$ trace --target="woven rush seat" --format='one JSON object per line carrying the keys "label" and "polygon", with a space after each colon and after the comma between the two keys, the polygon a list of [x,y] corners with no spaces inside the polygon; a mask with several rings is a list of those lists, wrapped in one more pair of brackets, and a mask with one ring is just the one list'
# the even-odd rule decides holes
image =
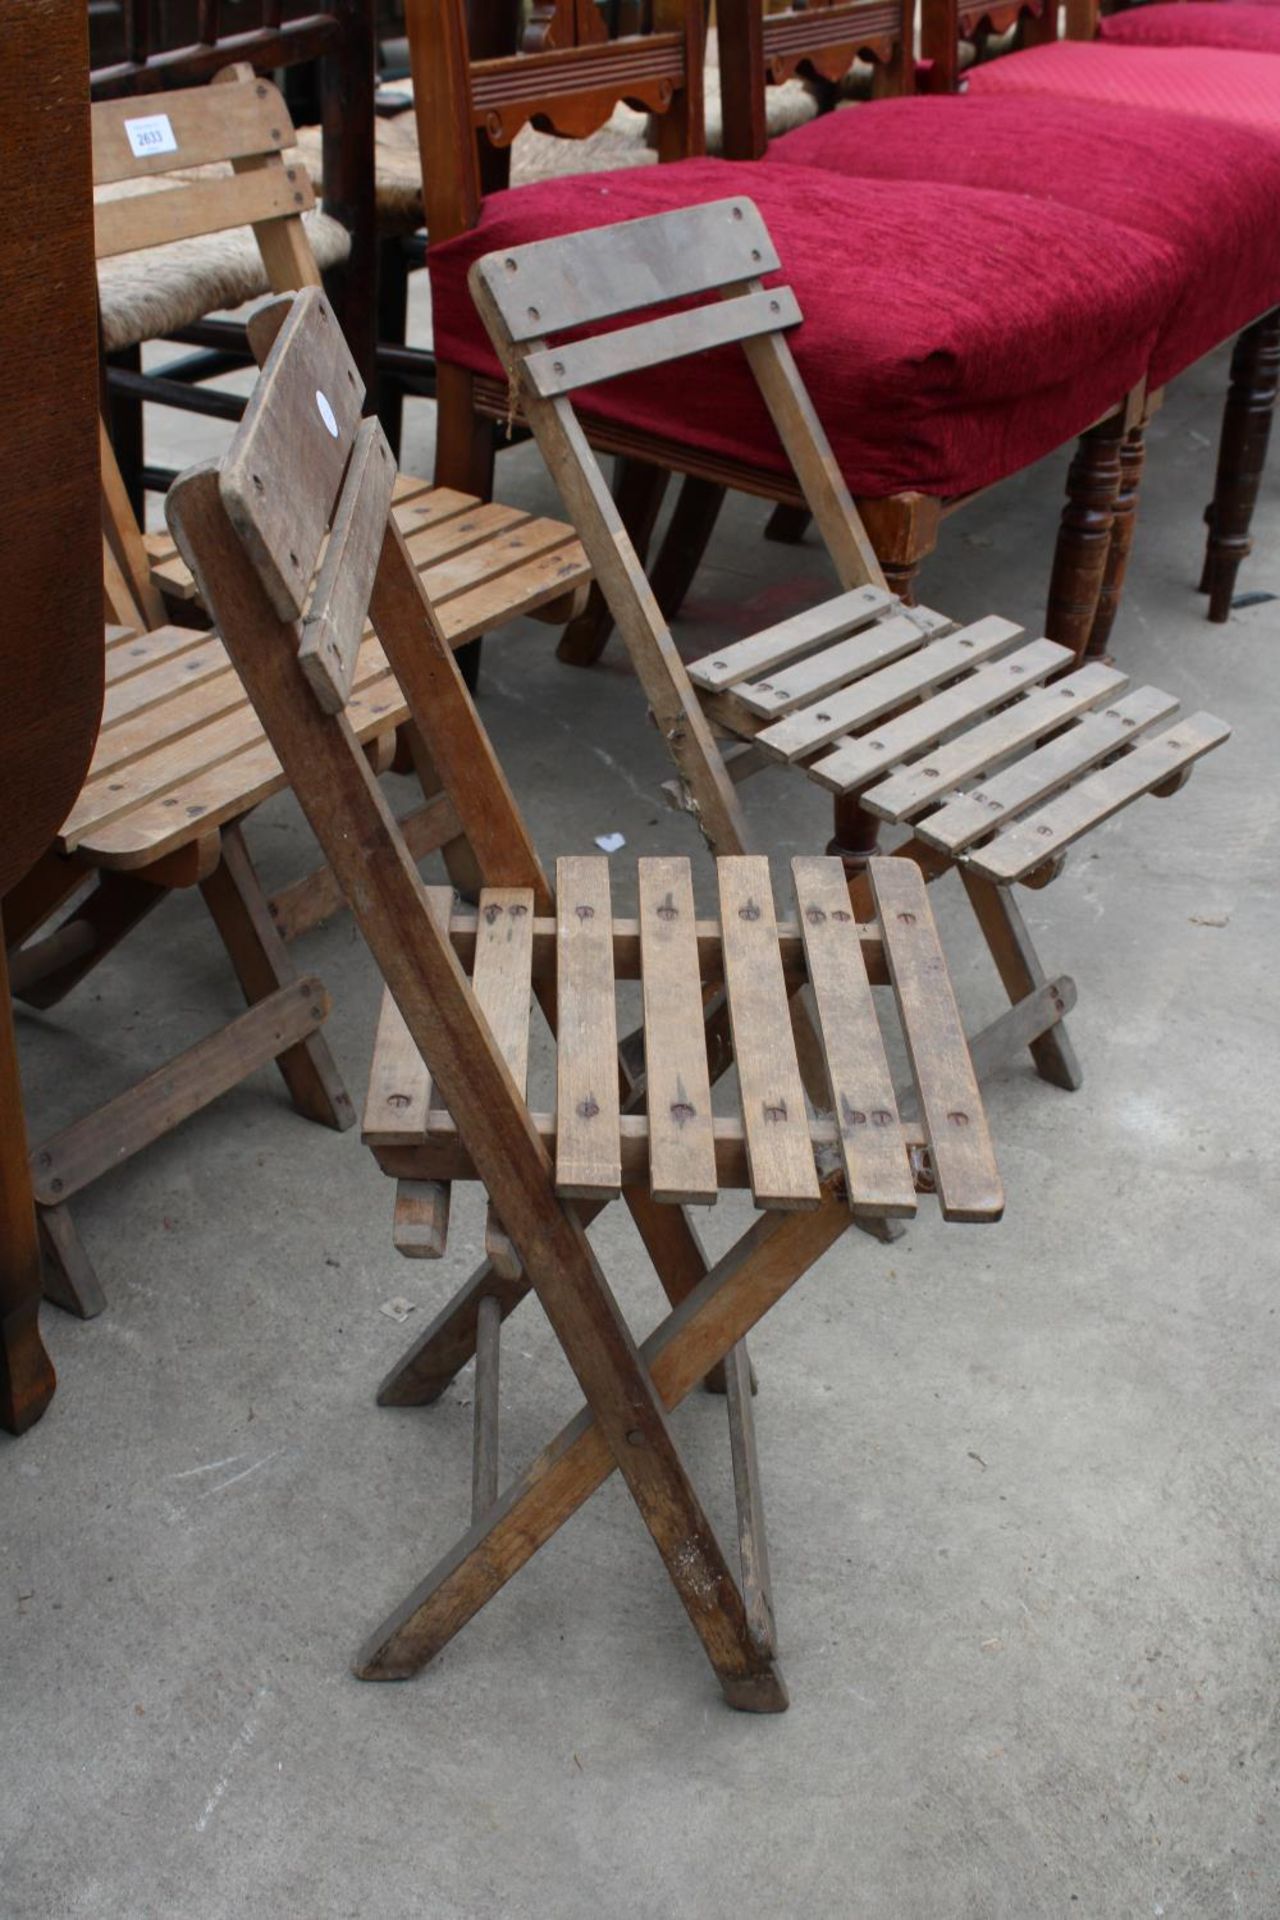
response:
{"label": "woven rush seat", "polygon": [[[881,921],[856,925],[841,862],[824,856],[793,860],[794,917],[776,921],[768,861],[760,855],[718,860],[719,919],[696,919],[689,860],[655,857],[638,861],[638,918],[611,918],[609,861],[595,856],[558,861],[555,918],[537,918],[532,890],[485,889],[476,910],[456,907],[448,889],[432,889],[432,908],[466,967],[493,1036],[523,1091],[534,983],[555,981],[559,1028],[555,1112],[532,1115],[555,1166],[556,1190],[564,1197],[602,1201],[643,1183],[658,1201],[711,1205],[722,1190],[748,1188],[757,1207],[788,1210],[818,1206],[821,1180],[841,1168],[852,1211],[880,1217],[914,1214],[916,1186],[936,1191],[946,1219],[996,1219],[1003,1203],[965,1041],[921,876],[908,862],[876,860],[870,873]],[[465,1148],[389,991],[382,1003],[362,1132],[386,1173],[429,1183],[476,1177]],[[637,978],[644,984],[646,1113],[619,1111],[615,984]],[[738,1079],[733,1113],[714,1115],[702,1028],[707,988],[725,991]],[[808,979],[817,1001],[829,1104],[808,1111],[786,1003]],[[891,984],[911,1060],[920,1121],[901,1120],[871,984]],[[402,1252],[442,1254],[444,1242],[399,1239]]]}
{"label": "woven rush seat", "polygon": [[[152,339],[162,339],[215,313],[234,309],[273,292],[253,229],[243,227],[190,238],[98,261],[99,307],[104,350],[112,353]],[[342,224],[314,206],[302,214],[302,226],[321,273],[344,262],[350,253],[351,237]]]}
{"label": "woven rush seat", "polygon": [[[63,853],[79,852],[100,865],[127,868],[150,863],[264,800],[287,783],[219,638],[205,630],[167,625],[146,633],[118,631],[108,641],[103,724],[86,783],[57,840]],[[506,619],[538,611],[570,595],[590,578],[588,564],[571,527],[510,508],[481,502],[403,474],[394,482],[395,516],[452,646],[459,647]],[[390,740],[408,715],[402,693],[368,627],[357,654],[348,718],[361,741]],[[169,596],[195,598],[195,584],[167,534],[150,540],[154,580]]]}
{"label": "woven rush seat", "polygon": [[721,731],[750,744],[753,756],[800,766],[819,784],[839,794],[855,793],[870,813],[893,823],[911,822],[919,839],[1002,884],[1026,879],[1062,857],[1074,840],[1147,792],[1171,793],[1203,754],[1228,738],[1230,728],[1204,712],[1174,721],[1179,702],[1151,686],[1128,690],[1128,677],[1113,666],[1094,660],[1069,673],[1071,650],[1042,638],[1028,642],[1019,626],[994,615],[961,628],[925,607],[903,608],[881,589],[863,587],[691,663],[688,672],[709,718]]}

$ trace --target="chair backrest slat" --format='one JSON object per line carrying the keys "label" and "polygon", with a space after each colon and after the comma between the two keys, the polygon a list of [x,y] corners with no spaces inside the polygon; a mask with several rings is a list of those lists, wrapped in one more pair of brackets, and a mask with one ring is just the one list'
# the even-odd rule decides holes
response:
{"label": "chair backrest slat", "polygon": [[220,85],[217,90],[199,87],[95,103],[91,109],[94,186],[249,156],[283,151],[295,137],[292,123],[280,91],[267,80],[251,79]]}
{"label": "chair backrest slat", "polygon": [[725,345],[738,343],[800,323],[801,313],[791,288],[758,290],[724,302],[650,320],[595,338],[533,352],[525,361],[526,377],[539,395],[548,398]]}
{"label": "chair backrest slat", "polygon": [[302,614],[320,549],[331,520],[360,423],[365,388],[325,294],[317,288],[301,293],[279,332],[219,472],[221,499],[279,617],[294,620]]}
{"label": "chair backrest slat", "polygon": [[753,280],[778,269],[779,261],[766,225],[751,201],[735,197],[630,221],[622,225],[558,237],[554,244],[536,242],[481,258],[471,270],[488,292],[512,341],[518,344],[639,310]]}
{"label": "chair backrest slat", "polygon": [[173,189],[163,188],[139,196],[99,203],[95,209],[95,250],[99,260],[242,226],[296,216],[314,206],[314,194],[305,170],[275,166],[222,178],[195,181]]}
{"label": "chair backrest slat", "polygon": [[303,626],[298,660],[323,709],[334,714],[344,708],[352,686],[357,656],[380,559],[396,476],[395,459],[377,418],[363,420],[355,440],[321,568]]}

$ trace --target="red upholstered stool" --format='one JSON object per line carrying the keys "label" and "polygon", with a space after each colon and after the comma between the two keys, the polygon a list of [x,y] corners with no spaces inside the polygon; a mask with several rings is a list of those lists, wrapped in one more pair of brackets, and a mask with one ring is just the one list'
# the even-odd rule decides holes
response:
{"label": "red upholstered stool", "polygon": [[[864,181],[934,181],[1030,196],[1157,238],[1175,248],[1183,266],[1180,294],[1165,316],[1153,354],[1150,378],[1154,387],[1164,383],[1280,301],[1280,138],[1236,125],[1189,124],[1185,116],[1132,107],[1122,115],[1100,102],[981,94],[881,100],[830,114],[770,144],[767,165],[824,169]],[[1250,7],[1209,2],[1142,11],[1248,12]],[[1280,32],[1280,5],[1271,11]]]}
{"label": "red upholstered stool", "polygon": [[1197,47],[1280,54],[1280,4],[1246,0],[1161,0],[1160,4],[1146,5],[1101,18],[1098,38],[1109,45],[1156,47]]}
{"label": "red upholstered stool", "polygon": [[[951,498],[993,483],[1063,445],[1112,408],[1143,378],[1168,317],[1187,297],[1180,249],[1165,237],[1054,201],[912,179],[850,183],[825,170],[692,159],[649,169],[548,181],[488,196],[476,228],[429,247],[436,349],[439,360],[497,379],[500,371],[466,286],[470,262],[493,250],[742,193],[759,206],[805,318],[791,338],[793,351],[849,486],[857,495],[879,497],[910,490]],[[705,452],[783,472],[786,461],[742,355],[720,349],[658,381],[633,376],[579,396],[585,418],[659,434]]]}

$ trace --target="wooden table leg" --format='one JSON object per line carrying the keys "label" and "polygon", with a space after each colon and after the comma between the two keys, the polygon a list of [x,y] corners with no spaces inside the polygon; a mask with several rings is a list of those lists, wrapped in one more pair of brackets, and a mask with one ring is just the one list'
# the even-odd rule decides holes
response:
{"label": "wooden table leg", "polygon": [[41,1258],[27,1157],[27,1144],[6,963],[0,941],[0,1107],[7,1119],[0,1131],[0,1425],[18,1435],[40,1420],[53,1395],[57,1378],[39,1333],[38,1315],[42,1292]]}

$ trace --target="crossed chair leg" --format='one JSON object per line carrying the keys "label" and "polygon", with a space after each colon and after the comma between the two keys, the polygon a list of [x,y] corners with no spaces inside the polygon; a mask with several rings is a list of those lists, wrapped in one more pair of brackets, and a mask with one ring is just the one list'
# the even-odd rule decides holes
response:
{"label": "crossed chair leg", "polygon": [[[300,973],[274,920],[237,824],[223,829],[213,865],[197,880],[245,994],[247,1011],[98,1109],[33,1148],[30,1159],[44,1261],[46,1297],[83,1318],[94,1317],[107,1303],[69,1207],[87,1186],[274,1059],[299,1113],[338,1131],[353,1125],[356,1112],[320,1029],[329,1010],[328,994],[317,977]],[[14,968],[23,996],[42,1008],[55,1003],[164,896],[165,888],[128,874],[101,874],[86,904],[41,945],[52,948],[44,971],[20,952]]]}
{"label": "crossed chair leg", "polygon": [[[768,1565],[743,1341],[752,1327],[835,1242],[851,1223],[838,1178],[827,1181],[818,1210],[799,1213],[764,1213],[719,1262],[708,1268],[691,1227],[676,1208],[658,1209],[679,1222],[688,1250],[686,1269],[659,1268],[664,1285],[672,1297],[697,1273],[697,1278],[632,1358],[628,1369],[634,1392],[652,1395],[669,1412],[721,1361],[726,1361],[743,1580],[702,1581],[691,1594],[681,1545],[658,1542],[660,1552],[702,1638],[730,1705],[749,1711],[781,1711],[788,1701],[775,1656]],[[606,1480],[618,1461],[589,1402],[375,1631],[358,1654],[354,1671],[363,1679],[403,1679],[419,1671]],[[491,1273],[483,1266],[385,1381],[378,1397],[381,1405],[422,1404],[435,1398],[471,1354],[479,1300],[494,1289]],[[724,1560],[677,1455],[671,1478],[672,1497],[699,1519],[701,1550]],[[654,1205],[645,1189],[627,1189],[624,1196],[641,1229]],[[596,1210],[580,1208],[584,1222]]]}

